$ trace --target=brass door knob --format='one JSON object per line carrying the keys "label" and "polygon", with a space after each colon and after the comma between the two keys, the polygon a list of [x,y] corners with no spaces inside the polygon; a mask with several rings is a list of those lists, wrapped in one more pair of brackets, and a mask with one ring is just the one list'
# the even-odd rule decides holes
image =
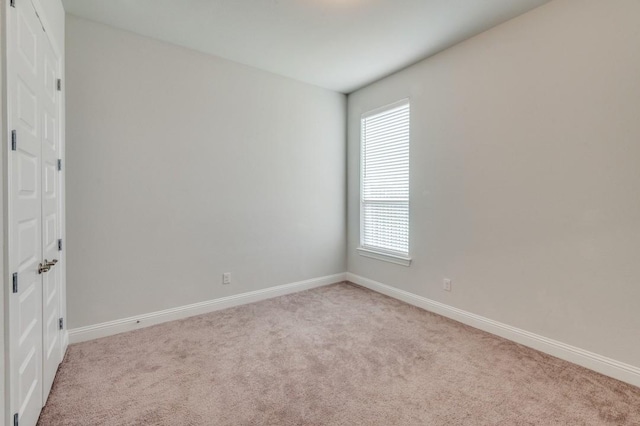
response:
{"label": "brass door knob", "polygon": [[54,259],[51,261],[50,262],[45,259],[44,261],[46,266],[48,266],[50,267],[55,265],[58,261],[57,259]]}

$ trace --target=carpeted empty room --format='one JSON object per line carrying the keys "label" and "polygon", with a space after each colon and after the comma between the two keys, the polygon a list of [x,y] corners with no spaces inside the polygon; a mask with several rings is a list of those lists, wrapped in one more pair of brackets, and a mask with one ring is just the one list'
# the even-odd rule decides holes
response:
{"label": "carpeted empty room", "polygon": [[1,275],[0,426],[307,426],[640,425],[640,0],[0,0],[0,159]]}
{"label": "carpeted empty room", "polygon": [[640,424],[640,389],[346,282],[70,346],[39,424],[82,425],[411,425],[527,425]]}

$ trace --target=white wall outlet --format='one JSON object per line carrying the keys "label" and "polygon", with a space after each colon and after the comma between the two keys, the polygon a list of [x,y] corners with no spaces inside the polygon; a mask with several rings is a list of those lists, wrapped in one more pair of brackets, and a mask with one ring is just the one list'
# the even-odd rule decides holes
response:
{"label": "white wall outlet", "polygon": [[451,279],[444,279],[443,284],[443,290],[450,292],[451,290],[452,283]]}
{"label": "white wall outlet", "polygon": [[223,278],[222,280],[223,284],[230,284],[231,282],[231,273],[223,273]]}

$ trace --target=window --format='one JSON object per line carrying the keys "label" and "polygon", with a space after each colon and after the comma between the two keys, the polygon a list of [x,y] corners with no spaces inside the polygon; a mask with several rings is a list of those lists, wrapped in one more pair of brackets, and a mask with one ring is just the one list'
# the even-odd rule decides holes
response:
{"label": "window", "polygon": [[410,132],[410,100],[405,100],[362,115],[361,122],[361,246],[358,250],[361,255],[409,266],[411,260],[409,256],[409,154]]}

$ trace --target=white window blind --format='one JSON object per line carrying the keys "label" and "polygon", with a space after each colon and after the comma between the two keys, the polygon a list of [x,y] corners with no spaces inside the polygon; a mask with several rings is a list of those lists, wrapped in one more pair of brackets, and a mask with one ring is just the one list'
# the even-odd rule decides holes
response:
{"label": "white window blind", "polygon": [[361,145],[362,149],[361,166],[361,245],[363,249],[405,256],[409,255],[409,154],[410,132],[410,102],[406,100],[362,116]]}

